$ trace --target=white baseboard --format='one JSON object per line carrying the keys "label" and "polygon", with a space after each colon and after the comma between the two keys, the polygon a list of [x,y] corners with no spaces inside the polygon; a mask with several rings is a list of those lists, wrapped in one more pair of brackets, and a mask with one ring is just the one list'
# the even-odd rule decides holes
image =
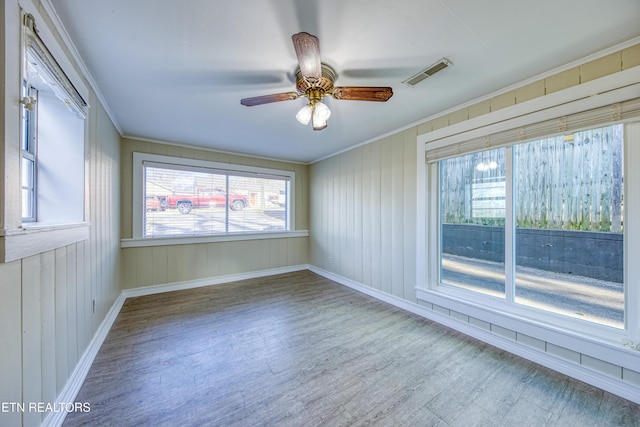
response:
{"label": "white baseboard", "polygon": [[232,282],[237,281],[282,274],[309,269],[309,265],[303,264],[304,265],[290,266],[228,275],[178,282],[129,289],[125,289],[122,293],[127,298],[156,294],[173,291],[190,289]]}
{"label": "white baseboard", "polygon": [[443,325],[493,346],[573,378],[594,386],[631,401],[640,404],[640,387],[622,381],[553,355],[523,344],[495,334],[489,331],[400,298],[394,296],[314,266],[310,266],[309,270],[326,278],[387,303]]}
{"label": "white baseboard", "polygon": [[[61,392],[57,397],[57,402],[75,402],[76,397],[82,386],[92,364],[99,350],[125,301],[125,297],[121,293],[115,301],[104,319],[98,328],[87,348],[81,357]],[[61,426],[65,419],[67,414],[64,410],[57,412],[50,412],[44,420],[41,426],[50,427],[56,427]]]}

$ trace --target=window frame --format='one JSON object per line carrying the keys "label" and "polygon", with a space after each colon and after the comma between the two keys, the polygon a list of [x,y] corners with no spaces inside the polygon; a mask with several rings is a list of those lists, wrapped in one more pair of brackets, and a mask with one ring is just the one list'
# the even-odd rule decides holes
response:
{"label": "window frame", "polygon": [[[292,171],[203,160],[152,154],[140,152],[133,152],[132,179],[132,236],[128,239],[122,239],[122,247],[132,247],[165,245],[244,240],[309,236],[307,231],[295,230],[295,172]],[[145,165],[162,165],[170,168],[186,170],[199,170],[223,171],[241,176],[251,175],[269,177],[281,177],[289,182],[288,198],[286,207],[288,219],[289,230],[245,232],[234,232],[197,235],[148,237],[144,235],[144,227],[145,201],[144,197]]]}
{"label": "window frame", "polygon": [[[483,305],[496,312],[502,312],[535,322],[541,322],[585,335],[592,335],[601,339],[609,339],[614,336],[619,340],[623,340],[627,335],[629,324],[627,308],[630,303],[627,291],[629,284],[624,283],[624,295],[625,317],[624,328],[619,328],[580,319],[516,302],[515,295],[517,287],[515,272],[516,267],[515,250],[516,228],[514,222],[514,187],[513,148],[519,141],[505,148],[506,174],[506,211],[504,231],[505,247],[505,283],[504,296],[498,297],[443,283],[440,276],[441,272],[440,262],[442,253],[441,225],[440,218],[441,211],[439,199],[427,215],[435,215],[434,223],[437,229],[432,230],[437,237],[437,249],[430,253],[429,265],[432,266],[427,286],[435,292],[468,303]],[[431,193],[440,193],[440,162],[429,164],[428,169],[434,169],[433,176],[429,183]],[[629,142],[625,132],[623,147],[626,153]],[[629,156],[624,155],[624,169],[628,168]],[[624,185],[625,199],[628,200],[628,185]],[[627,233],[623,232],[624,240],[628,238]],[[635,220],[628,216],[627,222]],[[626,254],[624,264],[628,265]]]}
{"label": "window frame", "polygon": [[[417,208],[419,230],[426,239],[418,239],[417,255],[426,261],[418,264],[416,295],[419,301],[450,317],[466,317],[469,322],[477,322],[493,331],[493,325],[513,331],[513,339],[522,334],[585,354],[598,354],[605,360],[619,359],[622,366],[634,363],[635,352],[630,349],[640,338],[639,298],[640,294],[640,267],[633,265],[625,254],[625,330],[569,318],[565,316],[528,307],[509,307],[489,296],[468,292],[462,289],[445,289],[438,284],[438,263],[440,235],[438,203],[439,193],[434,185],[439,180],[439,172],[429,153],[430,149],[444,149],[462,155],[476,150],[459,150],[465,141],[486,139],[496,132],[512,130],[544,120],[550,120],[632,99],[638,96],[640,69],[632,69],[614,76],[610,76],[558,93],[471,119],[418,137],[418,151],[424,154],[418,160],[419,181],[417,188],[420,201]],[[637,132],[631,144],[625,126],[625,209],[640,205],[640,201],[629,199],[631,182],[640,182],[640,172],[634,172],[628,161],[638,154]],[[624,252],[629,254],[640,247],[638,227],[628,214],[624,234]],[[632,117],[606,121],[600,125],[619,123],[633,124],[636,129],[640,126],[637,111]],[[509,239],[505,248],[507,257],[514,252]],[[504,146],[537,139],[533,137],[514,141]],[[507,198],[512,197],[511,190],[507,188]]]}
{"label": "window frame", "polygon": [[[11,8],[11,15],[20,18],[6,29],[6,35],[11,39],[20,42],[6,44],[6,58],[14,58],[17,66],[7,68],[4,84],[6,89],[5,110],[14,114],[15,121],[7,124],[7,153],[14,153],[5,159],[6,184],[4,198],[4,211],[0,213],[0,264],[9,262],[87,240],[90,233],[90,225],[87,221],[88,205],[84,204],[81,221],[56,222],[52,223],[32,221],[23,221],[21,197],[22,143],[21,108],[25,75],[23,63],[27,35],[24,26],[26,14],[32,15],[37,29],[37,35],[49,53],[77,91],[82,99],[88,100],[90,93],[89,87],[81,73],[84,71],[73,51],[68,49],[69,41],[65,36],[60,39],[46,23],[51,21],[45,18],[35,3],[27,0],[18,0],[17,4]],[[87,145],[87,120],[85,120],[83,140],[83,171],[86,167]],[[86,196],[83,182],[82,197]],[[85,113],[90,107],[87,103]],[[88,177],[85,172],[84,182]]]}
{"label": "window frame", "polygon": [[[87,118],[89,106],[86,100],[88,96],[87,88],[78,80],[77,76],[56,42],[49,39],[47,31],[40,24],[42,18],[24,9],[21,14],[22,22],[22,35],[20,57],[21,70],[20,107],[23,112],[20,118],[20,150],[21,154],[20,173],[22,182],[24,159],[32,163],[28,188],[21,183],[21,211],[23,202],[23,190],[28,189],[31,195],[29,203],[30,216],[20,215],[23,228],[42,227],[84,223],[86,215],[85,208],[85,186],[86,174],[84,160],[86,156],[86,138]],[[52,137],[43,142],[40,132],[46,118],[56,117],[46,123],[69,120],[65,114],[69,114],[82,123],[82,135],[70,141],[77,145],[72,153],[77,157],[82,156],[83,162],[73,168],[54,168],[54,178],[50,180],[42,180],[40,174],[44,163],[58,164],[50,155],[53,151],[49,149],[49,156],[45,155],[44,145],[39,148],[39,144],[51,143]],[[82,184],[70,194],[75,195],[76,210],[62,209],[52,203],[44,203],[42,198],[48,196],[46,189],[51,188],[63,169],[70,169],[74,172],[71,176],[77,179],[81,175]],[[59,112],[53,114],[54,109],[48,107],[47,112],[41,110],[41,105],[54,105],[50,100],[54,100],[56,106],[64,108],[65,120],[62,120]],[[57,137],[54,142],[56,147],[62,143]],[[78,131],[81,126],[77,126],[74,130]],[[72,128],[62,127],[67,131]],[[55,128],[59,135],[60,128]],[[32,67],[34,75],[30,75]]]}

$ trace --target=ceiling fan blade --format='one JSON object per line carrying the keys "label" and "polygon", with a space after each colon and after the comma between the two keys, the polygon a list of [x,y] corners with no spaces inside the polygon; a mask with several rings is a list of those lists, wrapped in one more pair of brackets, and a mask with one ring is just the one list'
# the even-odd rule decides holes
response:
{"label": "ceiling fan blade", "polygon": [[293,44],[298,60],[302,76],[309,80],[319,80],[322,75],[321,62],[320,57],[319,42],[318,38],[305,32],[292,35]]}
{"label": "ceiling fan blade", "polygon": [[276,102],[283,101],[292,100],[297,99],[300,95],[296,92],[288,92],[286,93],[281,93],[261,96],[249,98],[245,98],[240,101],[242,105],[249,106],[253,106]]}
{"label": "ceiling fan blade", "polygon": [[391,87],[363,87],[347,86],[345,87],[334,87],[334,88],[331,94],[335,99],[348,100],[374,101],[385,102],[394,95]]}

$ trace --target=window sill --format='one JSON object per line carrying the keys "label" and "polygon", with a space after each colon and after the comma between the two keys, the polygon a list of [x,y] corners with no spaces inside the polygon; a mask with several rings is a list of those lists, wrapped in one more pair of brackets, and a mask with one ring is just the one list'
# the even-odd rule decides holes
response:
{"label": "window sill", "polygon": [[306,237],[310,236],[308,230],[297,230],[295,231],[255,233],[245,233],[221,235],[194,236],[174,237],[150,238],[133,238],[121,239],[121,248],[145,247],[192,244],[227,242],[234,241],[257,240],[287,238]]}
{"label": "window sill", "polygon": [[25,224],[21,227],[16,229],[6,229],[0,230],[0,261],[5,263],[52,250],[89,239],[89,232],[90,224],[85,222],[80,223],[64,224]]}
{"label": "window sill", "polygon": [[522,334],[583,354],[607,361],[616,361],[617,365],[631,368],[637,365],[640,352],[632,349],[624,344],[626,340],[624,331],[596,324],[585,325],[590,333],[568,328],[556,319],[557,324],[533,319],[521,313],[513,313],[494,307],[487,306],[486,302],[478,304],[468,300],[462,299],[455,292],[448,293],[420,288],[416,288],[416,297],[420,301],[444,308],[453,319],[452,312],[457,313],[512,331],[517,334]]}

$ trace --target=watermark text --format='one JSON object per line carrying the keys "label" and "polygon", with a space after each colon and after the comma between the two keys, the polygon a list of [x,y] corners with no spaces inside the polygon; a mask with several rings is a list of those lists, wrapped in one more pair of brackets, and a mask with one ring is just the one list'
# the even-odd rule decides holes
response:
{"label": "watermark text", "polygon": [[65,412],[69,413],[74,412],[90,412],[91,406],[89,402],[0,402],[0,413],[13,413],[17,412],[26,413],[48,413],[52,412],[56,413],[61,412]]}

